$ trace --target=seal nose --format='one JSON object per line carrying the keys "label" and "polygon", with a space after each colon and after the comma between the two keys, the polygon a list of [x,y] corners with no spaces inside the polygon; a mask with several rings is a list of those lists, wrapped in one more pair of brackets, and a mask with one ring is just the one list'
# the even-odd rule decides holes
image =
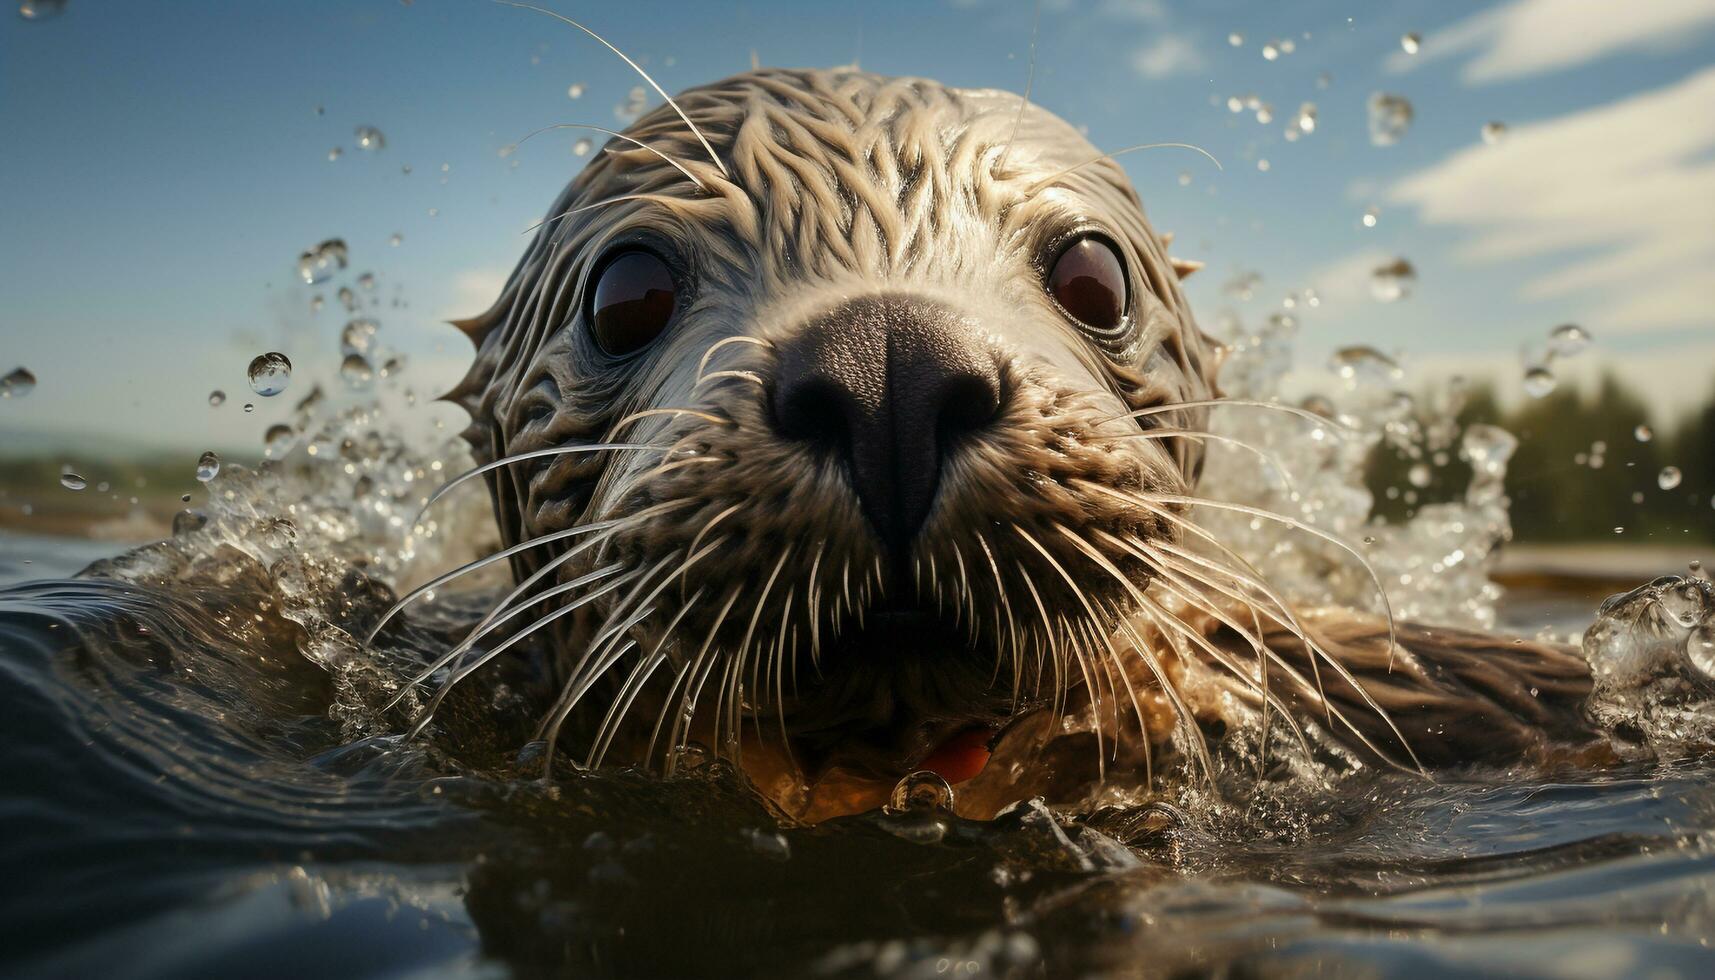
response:
{"label": "seal nose", "polygon": [[956,443],[994,418],[1001,406],[1001,384],[994,356],[983,346],[976,331],[946,307],[914,296],[880,296],[851,301],[818,317],[778,349],[778,374],[772,395],[773,419],[783,435],[815,444],[844,458],[863,510],[883,540],[901,555],[926,519],[935,498],[943,462]]}

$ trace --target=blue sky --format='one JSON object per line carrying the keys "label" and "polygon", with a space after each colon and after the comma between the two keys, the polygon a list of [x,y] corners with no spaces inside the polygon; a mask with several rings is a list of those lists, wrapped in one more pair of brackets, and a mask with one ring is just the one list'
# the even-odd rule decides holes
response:
{"label": "blue sky", "polygon": [[[638,79],[595,42],[543,16],[477,0],[237,2],[70,0],[64,15],[40,22],[0,15],[0,371],[24,364],[41,382],[29,397],[0,402],[0,433],[88,444],[253,447],[314,379],[334,379],[343,312],[334,289],[373,271],[381,342],[410,358],[409,384],[428,395],[458,377],[468,348],[440,319],[485,307],[526,242],[521,234],[581,166],[572,132],[545,133],[506,157],[500,150],[541,125],[575,121],[617,128],[614,109]],[[1258,322],[1290,292],[1315,287],[1322,307],[1296,310],[1304,326],[1300,360],[1314,376],[1331,347],[1359,342],[1402,353],[1422,380],[1455,369],[1516,384],[1521,350],[1566,320],[1586,325],[1599,344],[1565,369],[1576,376],[1608,366],[1648,386],[1663,412],[1705,398],[1715,380],[1715,8],[1708,0],[1648,0],[1614,18],[1606,0],[1510,0],[1495,4],[1044,0],[1033,100],[1083,126],[1099,147],[1177,140],[1206,146],[1226,170],[1178,150],[1125,157],[1157,228],[1177,233],[1176,252],[1210,263],[1191,283],[1193,306],[1208,327],[1229,307]],[[1034,5],[1020,0],[848,4],[668,2],[559,3],[638,59],[671,91],[762,63],[822,66],[853,62],[880,73],[930,75],[954,85],[1023,89]],[[1408,96],[1417,118],[1396,146],[1371,146],[1365,104],[1377,90]],[[348,242],[351,264],[343,279],[310,288],[294,278],[297,253],[330,236]],[[269,400],[249,396],[243,369],[254,354],[279,349],[299,366],[291,391]],[[1420,274],[1410,297],[1385,305],[1368,295],[1368,269],[1403,255]],[[1317,104],[1316,131],[1290,143],[1283,134],[1303,101]],[[1254,95],[1273,106],[1272,123],[1228,111],[1228,97]],[[1238,302],[1220,288],[1242,270],[1264,277],[1250,302]],[[353,135],[364,124],[385,132],[385,149],[360,151]],[[1510,126],[1509,138],[1489,147],[1478,135],[1491,119]],[[1268,41],[1291,40],[1293,52],[1265,60]],[[1424,38],[1416,56],[1401,51],[1404,32]],[[215,388],[231,396],[220,409],[206,403]]]}

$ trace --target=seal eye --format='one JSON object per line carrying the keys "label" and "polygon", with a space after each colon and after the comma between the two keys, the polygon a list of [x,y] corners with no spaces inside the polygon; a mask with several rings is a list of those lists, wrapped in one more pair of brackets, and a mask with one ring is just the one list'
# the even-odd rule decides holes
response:
{"label": "seal eye", "polygon": [[1111,330],[1121,325],[1126,311],[1127,283],[1123,264],[1112,245],[1100,238],[1084,237],[1078,239],[1059,254],[1048,275],[1047,286],[1051,295],[1067,314],[1084,325],[1100,330]]}
{"label": "seal eye", "polygon": [[666,327],[676,308],[676,285],[671,272],[663,260],[648,251],[626,250],[608,259],[598,275],[590,309],[590,324],[595,341],[609,356],[619,356],[635,352],[653,341]]}

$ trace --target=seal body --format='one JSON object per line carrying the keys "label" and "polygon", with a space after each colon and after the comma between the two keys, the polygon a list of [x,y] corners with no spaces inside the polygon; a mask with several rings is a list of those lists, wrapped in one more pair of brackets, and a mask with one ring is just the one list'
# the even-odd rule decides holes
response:
{"label": "seal body", "polygon": [[[814,817],[876,804],[901,775],[925,766],[959,784],[967,812],[984,812],[1034,791],[1076,797],[1112,773],[1218,768],[1221,745],[1243,742],[1266,757],[1270,716],[1303,749],[1410,766],[1529,752],[1588,688],[1581,660],[1555,648],[1402,629],[1346,613],[1302,616],[1200,534],[1192,514],[1218,350],[1193,322],[1171,258],[1121,169],[1061,120],[1013,95],[847,71],[758,70],[685,92],[611,141],[559,197],[493,308],[463,325],[478,346],[473,368],[452,396],[472,414],[467,437],[481,461],[515,460],[488,473],[495,514],[521,584],[518,602],[541,601],[528,627],[551,639],[554,687],[541,732],[559,751],[668,768],[710,754],[736,759],[788,811]],[[1461,731],[1460,718],[1484,719],[1488,735]]]}

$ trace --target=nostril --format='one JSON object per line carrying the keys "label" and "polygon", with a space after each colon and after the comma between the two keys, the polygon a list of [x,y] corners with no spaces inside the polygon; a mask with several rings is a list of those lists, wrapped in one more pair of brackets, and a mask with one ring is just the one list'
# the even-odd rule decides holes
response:
{"label": "nostril", "polygon": [[1001,408],[1001,393],[995,379],[973,375],[950,378],[944,387],[944,397],[936,422],[943,444],[941,451],[943,457],[953,444],[988,425],[997,417]]}
{"label": "nostril", "polygon": [[835,383],[824,377],[811,376],[784,379],[777,389],[774,400],[774,423],[782,435],[833,450],[841,450],[848,444],[850,437],[850,400]]}

